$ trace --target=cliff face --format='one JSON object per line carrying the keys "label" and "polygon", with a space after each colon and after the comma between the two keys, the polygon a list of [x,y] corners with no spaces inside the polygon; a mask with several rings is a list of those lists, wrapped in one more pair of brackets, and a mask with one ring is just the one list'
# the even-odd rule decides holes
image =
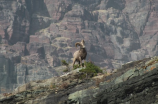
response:
{"label": "cliff face", "polygon": [[[2,58],[0,60],[8,60],[6,63],[7,70],[6,72],[2,66],[0,72],[5,72],[7,80],[3,79],[4,77],[0,79],[4,84],[0,86],[3,90],[0,91],[1,93],[7,91],[11,90],[20,85],[28,82],[34,80],[45,79],[50,78],[53,76],[57,76],[61,74],[59,66],[61,65],[60,60],[64,59],[71,62],[72,55],[76,49],[74,46],[75,42],[79,41],[84,38],[86,43],[86,47],[88,52],[87,60],[92,60],[98,65],[102,67],[106,67],[107,69],[118,68],[124,63],[131,61],[139,60],[145,58],[154,56],[158,54],[157,45],[157,29],[158,13],[157,15],[158,10],[157,5],[158,5],[158,1],[154,0],[78,0],[10,0],[0,0],[0,7],[0,51]],[[7,78],[7,76],[13,76],[14,82],[11,78]],[[13,87],[8,87],[6,86],[15,86]]]}
{"label": "cliff face", "polygon": [[75,70],[66,75],[58,77],[54,77],[49,79],[43,80],[33,81],[23,85],[15,89],[12,93],[6,94],[1,94],[0,104],[13,104],[17,103],[28,104],[157,104],[158,102],[158,57],[153,57],[155,58],[149,58],[129,63],[128,63],[124,65],[119,69],[113,73],[109,75],[105,74],[88,79],[81,79],[81,77],[79,77],[83,74],[79,72],[80,69]]}

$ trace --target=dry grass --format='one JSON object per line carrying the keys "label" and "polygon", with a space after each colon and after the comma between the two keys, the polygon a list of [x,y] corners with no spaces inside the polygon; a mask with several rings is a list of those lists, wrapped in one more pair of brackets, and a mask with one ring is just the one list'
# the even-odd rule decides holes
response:
{"label": "dry grass", "polygon": [[55,89],[57,86],[56,87],[55,83],[51,83],[49,87],[49,89]]}
{"label": "dry grass", "polygon": [[112,80],[108,80],[105,82],[110,82]]}
{"label": "dry grass", "polygon": [[88,89],[94,89],[98,87],[95,86],[92,86],[88,87]]}
{"label": "dry grass", "polygon": [[146,65],[142,66],[141,67],[141,68],[146,69],[147,67],[152,65],[158,62],[158,58],[153,59],[155,60],[150,60]]}
{"label": "dry grass", "polygon": [[68,83],[64,82],[60,85],[60,89],[64,89],[68,88]]}
{"label": "dry grass", "polygon": [[150,66],[158,62],[158,58],[156,57],[155,57],[150,61],[148,62],[146,66]]}
{"label": "dry grass", "polygon": [[148,66],[153,65],[155,62],[155,60],[154,60],[150,62],[146,65]]}
{"label": "dry grass", "polygon": [[105,81],[105,76],[106,78],[105,74],[104,76],[100,78],[96,78],[95,81],[95,85],[98,86],[99,86],[100,83]]}
{"label": "dry grass", "polygon": [[4,97],[8,97],[12,95],[12,93],[3,93],[3,94]]}

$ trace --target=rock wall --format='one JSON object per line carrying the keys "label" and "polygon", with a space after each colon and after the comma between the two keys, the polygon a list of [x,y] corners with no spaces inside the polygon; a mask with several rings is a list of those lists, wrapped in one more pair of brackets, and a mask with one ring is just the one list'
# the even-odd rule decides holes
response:
{"label": "rock wall", "polygon": [[16,70],[14,66],[10,60],[4,56],[5,55],[0,54],[0,93],[4,92],[11,91],[15,88],[17,88],[13,85],[17,83],[16,78],[17,80]]}
{"label": "rock wall", "polygon": [[157,55],[157,21],[158,7],[157,9],[158,2],[155,0],[79,0],[81,1],[73,0],[10,0],[8,1],[4,0],[0,0],[0,53],[6,57],[13,64],[9,64],[9,67],[15,68],[16,78],[15,84],[10,86],[18,86],[22,84],[26,83],[32,80],[43,79],[49,78],[53,76],[57,76],[62,74],[61,64],[60,60],[64,59],[69,62],[72,62],[71,58],[72,58],[73,53],[77,50],[74,46],[74,44],[82,39],[84,39],[86,43],[86,47],[88,52],[87,60],[91,60],[101,67],[104,67],[109,70],[120,67],[124,63],[150,57]]}

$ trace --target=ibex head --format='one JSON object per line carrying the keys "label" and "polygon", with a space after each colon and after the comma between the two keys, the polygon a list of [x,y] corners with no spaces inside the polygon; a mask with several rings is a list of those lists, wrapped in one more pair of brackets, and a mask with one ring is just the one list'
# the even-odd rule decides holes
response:
{"label": "ibex head", "polygon": [[76,42],[75,44],[76,48],[79,44],[80,48],[85,48],[85,44],[84,40],[81,40],[81,42]]}

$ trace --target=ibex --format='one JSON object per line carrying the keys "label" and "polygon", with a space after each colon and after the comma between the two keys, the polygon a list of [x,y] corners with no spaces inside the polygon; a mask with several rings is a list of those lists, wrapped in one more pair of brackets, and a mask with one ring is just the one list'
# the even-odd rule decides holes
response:
{"label": "ibex", "polygon": [[83,39],[81,42],[77,42],[75,43],[75,47],[80,46],[80,50],[77,50],[73,55],[73,68],[75,63],[77,61],[79,64],[80,65],[82,66],[82,60],[85,60],[87,55],[87,50],[86,52],[85,43]]}

